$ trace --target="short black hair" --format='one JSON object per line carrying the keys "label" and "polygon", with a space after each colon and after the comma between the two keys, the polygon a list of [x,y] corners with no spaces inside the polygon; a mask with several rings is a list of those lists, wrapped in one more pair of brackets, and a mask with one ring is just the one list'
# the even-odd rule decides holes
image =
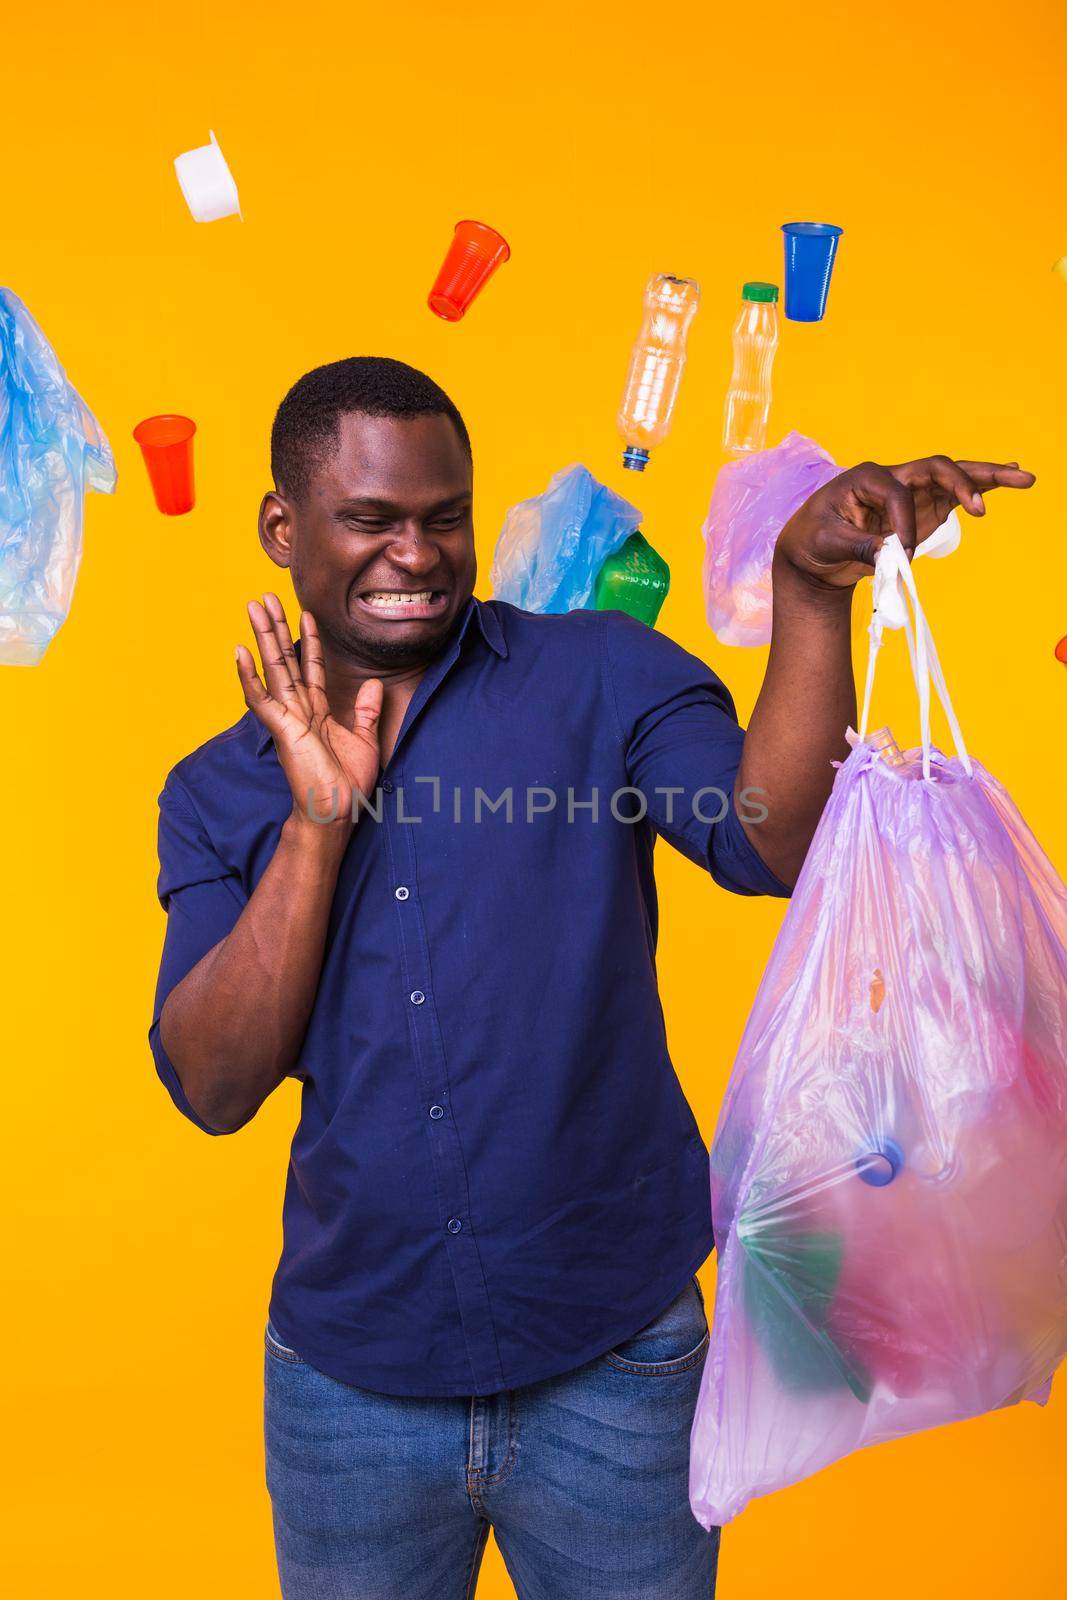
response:
{"label": "short black hair", "polygon": [[352,412],[375,417],[412,418],[440,414],[449,417],[469,457],[472,453],[469,434],[459,410],[443,390],[424,373],[406,363],[387,357],[359,356],[323,365],[303,375],[287,393],[276,413],[271,434],[271,466],[276,488],[298,496],[307,490],[311,460],[323,447],[336,442],[340,416]]}

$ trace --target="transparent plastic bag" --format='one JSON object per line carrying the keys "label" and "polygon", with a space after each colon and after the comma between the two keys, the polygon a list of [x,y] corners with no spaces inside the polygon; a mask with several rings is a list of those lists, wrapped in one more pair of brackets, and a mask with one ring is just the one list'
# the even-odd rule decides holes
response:
{"label": "transparent plastic bag", "polygon": [[[711,1177],[719,1271],[712,1338],[693,1426],[690,1487],[693,1512],[706,1527],[732,1519],[751,1498],[797,1481],[855,1449],[1030,1398],[1043,1400],[1067,1342],[1067,891],[1002,786],[965,753],[903,548],[891,538],[879,558],[911,595],[916,626],[909,638],[920,694],[923,747],[902,756],[887,733],[865,738],[880,623],[872,624],[872,664],[860,732],[838,774],[746,1027],[713,1144]],[[960,755],[948,760],[929,743],[929,678],[943,699]]]}
{"label": "transparent plastic bag", "polygon": [[634,506],[596,480],[586,467],[576,464],[554,475],[544,493],[509,508],[496,547],[491,574],[494,596],[530,612],[561,613],[590,607],[596,575],[606,559],[617,551],[640,525],[642,515]]}
{"label": "transparent plastic bag", "polygon": [[783,526],[806,499],[842,471],[818,444],[794,431],[776,447],[725,464],[718,474],[703,531],[705,543],[704,588],[708,621],[721,643],[749,646],[769,643],[771,636],[771,563],[775,543]]}
{"label": "transparent plastic bag", "polygon": [[84,492],[89,489],[112,493],[116,480],[111,448],[97,423],[67,379],[47,339],[18,297],[9,288],[0,289],[0,663],[33,665],[39,662],[69,611],[81,556]]}

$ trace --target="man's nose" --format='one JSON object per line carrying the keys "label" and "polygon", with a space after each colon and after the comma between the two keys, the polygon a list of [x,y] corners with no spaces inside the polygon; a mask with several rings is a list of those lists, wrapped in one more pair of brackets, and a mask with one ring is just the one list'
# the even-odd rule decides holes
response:
{"label": "man's nose", "polygon": [[433,541],[418,526],[408,525],[391,542],[386,552],[387,557],[392,563],[412,576],[421,577],[430,574],[439,563],[439,553]]}

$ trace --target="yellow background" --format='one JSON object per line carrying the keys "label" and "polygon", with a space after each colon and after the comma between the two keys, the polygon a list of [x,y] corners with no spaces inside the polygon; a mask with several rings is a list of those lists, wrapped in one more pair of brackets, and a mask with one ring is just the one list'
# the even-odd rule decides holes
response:
{"label": "yellow background", "polygon": [[[463,408],[475,441],[482,583],[505,508],[575,459],[636,499],[674,578],[661,626],[712,662],[750,710],[764,655],[719,647],[702,618],[700,529],[716,469],[732,325],[745,277],[780,278],[780,222],[813,216],[845,226],[825,324],[782,326],[771,437],[798,426],[845,463],[934,453],[1020,459],[1040,476],[1030,496],[996,496],[956,558],[918,573],[965,730],[1063,870],[1066,678],[1051,651],[1067,627],[1064,431],[1067,287],[1049,268],[1067,249],[1063,180],[1064,13],[1059,2],[691,6],[455,3],[81,6],[51,7],[22,6],[4,23],[2,280],[24,298],[112,439],[121,475],[116,498],[89,501],[84,562],[71,618],[39,669],[0,669],[2,703],[4,1264],[0,1389],[4,1588],[15,1596],[271,1597],[277,1594],[260,1451],[261,1340],[296,1093],[287,1085],[237,1139],[208,1140],[177,1116],[155,1078],[145,1038],[164,920],[154,899],[155,798],[170,765],[243,711],[231,660],[248,598],[281,579],[258,548],[255,527],[274,405],[305,368],[350,353],[391,353],[429,369]],[[867,1452],[749,1510],[724,1539],[720,1594],[828,1600],[1063,1595],[1067,1384],[1044,1411],[1025,1407]],[[674,1058],[707,1138],[781,908],[729,898],[663,848],[661,978]],[[657,269],[698,277],[704,290],[674,430],[643,478],[622,472],[613,420],[646,278]],[[460,326],[434,320],[424,299],[454,220],[488,219],[509,237],[514,256]],[[197,419],[198,507],[181,521],[157,516],[130,429],[143,415],[175,408]],[[170,163],[214,128],[238,181],[246,220],[196,226],[185,210]],[[913,740],[915,708],[896,639],[881,681],[879,717]],[[492,1548],[478,1595],[512,1594]]]}

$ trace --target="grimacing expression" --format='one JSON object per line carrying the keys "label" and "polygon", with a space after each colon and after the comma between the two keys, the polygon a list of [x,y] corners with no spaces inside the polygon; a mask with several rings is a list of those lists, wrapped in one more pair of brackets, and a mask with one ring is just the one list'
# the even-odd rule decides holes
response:
{"label": "grimacing expression", "polygon": [[260,537],[271,559],[289,568],[299,604],[312,613],[325,643],[377,670],[417,667],[434,658],[473,592],[477,572],[472,519],[472,463],[449,417],[435,414],[407,419],[369,416],[353,412],[340,417],[336,444],[324,446],[309,464],[307,491],[292,499],[283,490],[266,495],[260,517]]}

